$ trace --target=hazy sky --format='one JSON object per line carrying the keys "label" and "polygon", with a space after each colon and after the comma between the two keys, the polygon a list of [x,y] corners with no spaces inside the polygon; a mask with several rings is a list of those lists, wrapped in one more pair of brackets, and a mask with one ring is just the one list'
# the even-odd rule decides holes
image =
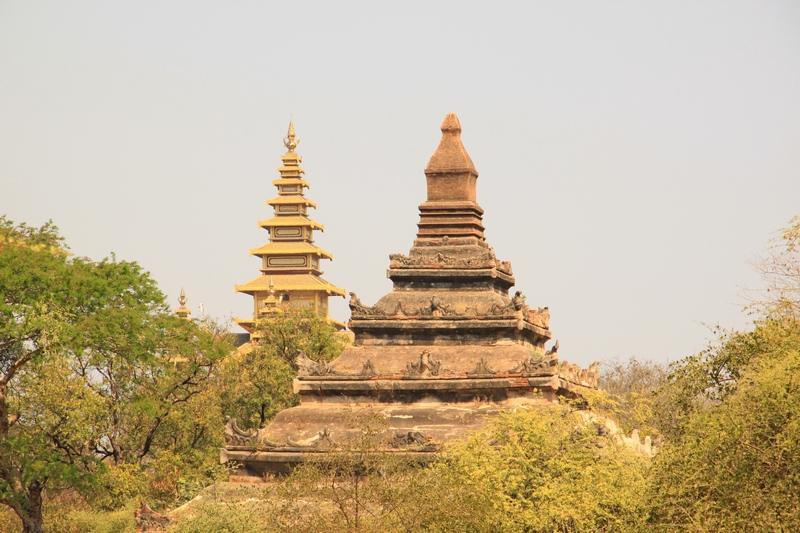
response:
{"label": "hazy sky", "polygon": [[[441,119],[452,110],[461,118],[464,144],[479,172],[478,201],[485,210],[486,237],[501,260],[511,260],[518,285],[532,306],[549,306],[562,357],[583,364],[616,356],[675,360],[702,348],[710,334],[703,324],[745,327],[740,287],[760,283],[748,263],[800,208],[800,3],[796,2],[284,2],[40,2],[0,0],[0,214],[38,226],[52,217],[75,253],[99,260],[113,252],[150,270],[174,306],[182,285],[196,317],[200,302],[213,317],[249,316],[253,299],[232,289],[258,275],[259,261],[247,253],[268,240],[256,221],[267,218],[289,118],[294,118],[312,200],[320,205],[313,217],[326,226],[315,242],[335,255],[323,277],[372,304],[392,287],[385,275],[389,253],[408,253],[425,191],[424,167],[439,142]],[[345,300],[336,298],[331,314],[344,321],[350,316]]]}

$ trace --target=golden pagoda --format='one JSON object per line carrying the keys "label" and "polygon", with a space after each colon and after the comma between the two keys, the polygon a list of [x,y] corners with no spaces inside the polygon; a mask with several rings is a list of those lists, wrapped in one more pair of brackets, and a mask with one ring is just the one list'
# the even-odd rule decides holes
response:
{"label": "golden pagoda", "polygon": [[329,318],[328,310],[328,296],[345,296],[345,291],[321,279],[320,259],[333,259],[330,253],[314,245],[313,230],[324,231],[324,227],[308,217],[308,207],[316,208],[316,204],[304,196],[304,189],[311,186],[303,178],[304,170],[299,166],[303,159],[294,151],[300,141],[290,120],[287,137],[283,140],[287,151],[281,158],[283,165],[279,168],[280,178],[271,182],[278,188],[278,196],[265,202],[274,209],[274,217],[259,222],[259,226],[267,230],[269,234],[269,243],[250,251],[250,255],[261,257],[261,275],[243,285],[236,285],[234,290],[252,295],[254,299],[254,319],[237,319],[237,323],[253,335],[256,320],[273,316],[282,304],[313,309],[325,316],[339,329],[344,329],[346,324]]}

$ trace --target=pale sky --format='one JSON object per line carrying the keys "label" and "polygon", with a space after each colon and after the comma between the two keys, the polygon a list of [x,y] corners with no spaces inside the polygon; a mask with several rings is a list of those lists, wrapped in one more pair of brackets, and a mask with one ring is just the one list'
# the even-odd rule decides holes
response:
{"label": "pale sky", "polygon": [[[749,263],[800,209],[800,3],[796,2],[292,2],[45,2],[1,0],[0,5],[0,213],[37,226],[53,218],[75,254],[99,260],[113,252],[121,259],[138,261],[153,274],[174,308],[182,286],[196,317],[201,301],[209,315],[222,318],[252,314],[252,299],[232,289],[258,275],[259,260],[247,253],[268,240],[256,222],[267,218],[289,119],[294,119],[312,199],[320,206],[311,216],[326,226],[315,242],[335,255],[323,277],[372,304],[392,287],[385,275],[389,253],[407,253],[414,240],[419,204],[425,200],[424,167],[439,142],[442,118],[452,110],[461,118],[464,144],[478,170],[478,202],[485,210],[486,237],[499,259],[511,261],[518,285],[532,306],[549,306],[561,357],[582,364],[614,357],[676,360],[703,348],[710,334],[705,324],[746,328],[741,287],[760,283]],[[345,299],[335,299],[331,314],[343,321],[350,317]]]}

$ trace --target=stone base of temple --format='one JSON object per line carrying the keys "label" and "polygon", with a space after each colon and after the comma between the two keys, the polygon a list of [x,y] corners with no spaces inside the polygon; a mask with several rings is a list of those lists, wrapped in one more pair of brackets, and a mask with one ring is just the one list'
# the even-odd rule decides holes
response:
{"label": "stone base of temple", "polygon": [[[457,357],[459,348],[431,347],[439,351],[444,361],[434,358],[427,349],[396,373],[378,374],[372,364],[362,358],[370,347],[351,347],[338,359],[336,368],[318,362],[316,367],[305,366],[294,387],[302,399],[301,405],[280,412],[268,427],[257,430],[242,431],[231,418],[226,427],[226,446],[221,452],[221,461],[237,463],[236,479],[257,478],[270,474],[286,473],[299,463],[335,450],[346,452],[364,444],[364,436],[368,434],[373,450],[412,455],[422,462],[445,445],[483,427],[489,419],[506,410],[549,405],[559,402],[561,398],[578,398],[580,391],[596,386],[597,367],[585,370],[558,360],[556,353],[520,361],[515,356],[528,351],[519,346],[496,347],[495,353],[483,351],[486,356],[473,363],[471,370],[454,371],[462,357]],[[419,347],[392,347],[396,357],[381,357],[382,370],[395,359],[408,361],[405,351],[414,350],[419,354]],[[504,365],[511,367],[499,372],[490,365]],[[347,372],[350,366],[361,366],[360,371]],[[462,347],[467,353],[476,347]]]}

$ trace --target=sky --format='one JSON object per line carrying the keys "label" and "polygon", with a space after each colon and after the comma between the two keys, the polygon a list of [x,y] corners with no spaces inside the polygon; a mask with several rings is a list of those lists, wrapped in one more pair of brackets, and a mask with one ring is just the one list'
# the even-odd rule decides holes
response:
{"label": "sky", "polygon": [[[252,314],[252,298],[233,289],[258,275],[259,260],[247,253],[268,240],[256,223],[272,215],[264,201],[272,197],[288,122],[294,120],[309,188],[307,196],[319,205],[312,217],[326,227],[315,243],[334,254],[322,277],[371,305],[392,288],[385,274],[389,253],[408,253],[415,236],[419,204],[426,199],[424,168],[440,139],[439,126],[448,111],[459,114],[465,146],[479,172],[477,201],[485,210],[486,237],[499,259],[511,261],[518,286],[531,306],[549,306],[560,357],[585,366],[595,360],[635,357],[665,362],[688,356],[707,345],[712,325],[747,328],[746,291],[762,283],[751,264],[800,208],[800,4],[788,1],[518,2],[209,2],[205,1],[47,2],[0,0],[0,214],[37,226],[52,218],[75,255],[136,261],[152,273],[174,308],[183,286],[195,317],[202,302],[206,314],[223,320]],[[350,318],[346,300],[337,297],[331,307],[334,318]]]}

